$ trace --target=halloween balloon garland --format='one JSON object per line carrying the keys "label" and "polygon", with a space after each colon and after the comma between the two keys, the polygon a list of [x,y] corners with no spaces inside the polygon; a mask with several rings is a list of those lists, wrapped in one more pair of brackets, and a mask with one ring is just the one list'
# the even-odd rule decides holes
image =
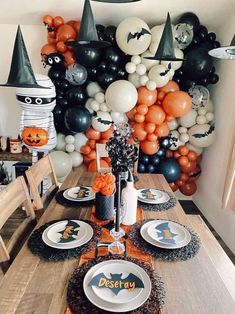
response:
{"label": "halloween balloon garland", "polygon": [[[105,49],[98,49],[92,45],[84,47],[81,45],[74,50],[73,44],[67,46],[65,42],[79,42],[79,29],[83,23],[72,21],[65,23],[63,19],[58,17],[54,18],[43,17],[48,30],[48,43],[42,47],[42,54],[45,64],[51,66],[48,74],[56,86],[57,96],[57,104],[54,111],[56,129],[60,133],[57,138],[58,142],[56,149],[67,151],[73,159],[73,166],[86,163],[89,171],[96,171],[96,160],[95,143],[106,143],[113,134],[113,124],[118,125],[129,122],[133,130],[132,136],[138,138],[140,145],[138,172],[163,173],[174,190],[180,188],[181,192],[187,195],[193,194],[196,190],[195,182],[201,171],[199,164],[203,148],[213,143],[215,136],[213,105],[210,99],[210,94],[207,85],[216,83],[218,79],[212,60],[207,54],[208,50],[219,46],[214,33],[208,33],[207,29],[201,25],[197,16],[192,13],[186,13],[181,16],[176,25],[172,25],[169,15],[165,25],[157,25],[151,28],[141,19],[134,17],[123,20],[117,27],[112,25],[106,27],[102,25],[96,25],[97,41],[104,41],[109,43]],[[172,45],[169,51],[165,50],[164,42],[169,41],[171,33],[168,29],[172,29]],[[106,166],[111,162],[108,157],[100,161]],[[179,155],[182,150],[187,148],[189,156]],[[193,65],[195,73],[193,75],[189,69]],[[199,67],[203,67],[203,71],[199,72]],[[196,160],[189,160],[197,156]],[[66,25],[70,27],[61,27]]]}

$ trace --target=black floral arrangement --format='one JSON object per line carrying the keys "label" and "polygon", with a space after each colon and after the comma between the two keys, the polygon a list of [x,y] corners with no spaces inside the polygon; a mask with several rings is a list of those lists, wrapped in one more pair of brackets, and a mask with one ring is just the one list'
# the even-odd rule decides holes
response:
{"label": "black floral arrangement", "polygon": [[109,140],[106,144],[106,149],[108,152],[111,162],[112,170],[115,172],[124,172],[133,167],[138,158],[138,140],[134,138],[134,144],[131,143],[132,130],[128,123],[114,126],[114,135]]}

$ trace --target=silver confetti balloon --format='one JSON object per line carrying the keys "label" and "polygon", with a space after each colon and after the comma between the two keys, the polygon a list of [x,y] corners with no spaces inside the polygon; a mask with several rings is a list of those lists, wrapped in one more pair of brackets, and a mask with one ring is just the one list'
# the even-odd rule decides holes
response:
{"label": "silver confetti balloon", "polygon": [[84,66],[77,64],[71,64],[66,70],[66,80],[67,80],[73,85],[81,85],[87,80],[87,76],[88,76],[86,68]]}
{"label": "silver confetti balloon", "polygon": [[176,47],[180,49],[184,49],[189,46],[193,39],[193,35],[194,35],[192,26],[188,24],[184,23],[180,23],[174,26],[173,35],[175,42]]}

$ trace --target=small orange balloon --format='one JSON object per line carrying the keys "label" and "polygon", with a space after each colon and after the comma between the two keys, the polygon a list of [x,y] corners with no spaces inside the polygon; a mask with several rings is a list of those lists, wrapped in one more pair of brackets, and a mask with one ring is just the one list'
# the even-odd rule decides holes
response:
{"label": "small orange balloon", "polygon": [[156,125],[153,123],[145,123],[144,128],[147,133],[154,133],[155,129],[156,129]]}
{"label": "small orange balloon", "polygon": [[190,161],[196,161],[198,156],[197,157],[197,153],[194,151],[191,150],[189,151],[187,156]]}
{"label": "small orange balloon", "polygon": [[53,19],[53,23],[54,27],[58,28],[60,26],[64,24],[64,20],[61,16],[57,16]]}
{"label": "small orange balloon", "polygon": [[163,107],[165,111],[168,115],[176,117],[180,117],[184,115],[190,111],[192,104],[192,100],[191,98],[186,92],[182,91],[173,91],[175,92],[171,92],[166,95],[163,101]]}
{"label": "small orange balloon", "polygon": [[103,157],[102,160],[106,161],[111,168],[111,161],[110,157]]}
{"label": "small orange balloon", "polygon": [[152,142],[156,142],[158,137],[156,137],[158,136],[153,133],[149,133],[147,136],[147,140]]}
{"label": "small orange balloon", "polygon": [[185,181],[179,180],[179,179],[175,182],[178,187],[180,187],[184,185],[185,183]]}
{"label": "small orange balloon", "polygon": [[55,44],[45,44],[41,49],[41,54],[44,55],[49,55],[49,54],[57,52],[57,49]]}
{"label": "small orange balloon", "polygon": [[134,121],[134,117],[137,112],[137,110],[135,106],[134,108],[127,112],[126,114],[128,118],[132,121]]}
{"label": "small orange balloon", "polygon": [[97,142],[101,144],[106,144],[108,140],[106,139],[102,139]]}
{"label": "small orange balloon", "polygon": [[66,24],[72,26],[72,28],[75,22],[76,24],[76,21],[75,20],[71,20],[67,22],[66,23]]}
{"label": "small orange balloon", "polygon": [[168,115],[166,115],[166,119],[164,119],[168,122],[169,122],[175,119],[175,117]]}
{"label": "small orange balloon", "polygon": [[110,140],[108,139],[113,136],[113,133],[114,129],[112,125],[107,131],[101,132],[101,138],[106,140]]}
{"label": "small orange balloon", "polygon": [[178,91],[180,90],[179,86],[175,81],[171,80],[167,83],[167,84],[160,88],[158,88],[158,91],[161,92],[167,93],[171,92]]}
{"label": "small orange balloon", "polygon": [[176,159],[180,157],[181,155],[178,151],[177,149],[176,151],[174,151],[173,155],[174,153],[174,158],[176,158]]}
{"label": "small orange balloon", "polygon": [[185,173],[181,173],[180,178],[179,176],[179,180],[184,181],[184,182],[188,180],[189,179],[189,175]]}
{"label": "small orange balloon", "polygon": [[147,133],[144,128],[144,123],[134,123],[132,127],[133,128],[133,132],[132,135],[134,138],[138,138],[139,141],[142,141],[146,139]]}
{"label": "small orange balloon", "polygon": [[167,123],[163,122],[161,125],[157,125],[156,127],[155,134],[159,137],[163,137],[168,136],[170,131],[168,126]]}
{"label": "small orange balloon", "polygon": [[65,24],[63,25],[62,25],[58,28],[57,33],[57,41],[66,41],[72,38],[75,39],[76,37],[76,32],[72,26]]}
{"label": "small orange balloon", "polygon": [[180,188],[180,192],[187,196],[191,196],[192,195],[196,192],[197,188],[197,186],[195,182],[187,182],[182,186]]}
{"label": "small orange balloon", "polygon": [[49,36],[50,32],[49,34],[48,32],[47,39],[48,44],[56,45],[57,41],[56,43],[56,39]]}
{"label": "small orange balloon", "polygon": [[186,156],[189,152],[189,150],[187,146],[181,145],[180,147],[179,145],[178,152],[181,154],[179,155]]}
{"label": "small orange balloon", "polygon": [[81,21],[76,21],[73,25],[73,27],[78,34],[80,30],[80,25],[81,27],[80,22]]}
{"label": "small orange balloon", "polygon": [[96,147],[96,140],[90,139],[89,139],[86,144],[89,145],[92,150],[94,150]]}
{"label": "small orange balloon", "polygon": [[96,151],[95,150],[91,150],[91,152],[86,156],[91,160],[96,159]]}
{"label": "small orange balloon", "polygon": [[67,51],[67,47],[64,43],[63,41],[58,41],[60,42],[57,42],[56,46],[58,51],[62,53],[66,52]]}
{"label": "small orange balloon", "polygon": [[80,151],[82,154],[87,155],[91,152],[91,147],[90,146],[86,144],[86,145],[81,146]]}
{"label": "small orange balloon", "polygon": [[89,165],[90,161],[90,159],[86,156],[88,155],[84,155],[83,157],[83,161],[85,165]]}
{"label": "small orange balloon", "polygon": [[53,26],[53,17],[50,15],[45,15],[43,18],[43,23],[48,26],[51,27]]}
{"label": "small orange balloon", "polygon": [[47,36],[48,38],[52,38],[55,39],[56,37],[56,32],[54,31],[48,31],[48,35]]}
{"label": "small orange balloon", "polygon": [[136,113],[134,117],[135,121],[139,123],[140,123],[144,122],[145,118],[145,116],[141,114],[137,113]]}
{"label": "small orange balloon", "polygon": [[156,105],[152,105],[151,107],[150,105],[148,112],[145,117],[146,122],[150,122],[155,124],[158,125],[162,124],[164,121],[166,116],[164,111],[161,107]]}
{"label": "small orange balloon", "polygon": [[73,64],[77,61],[76,60],[73,52],[68,50],[69,51],[67,51],[64,53],[63,53],[65,60],[65,62],[66,66]]}
{"label": "small orange balloon", "polygon": [[190,161],[184,166],[180,166],[180,167],[182,171],[182,172],[187,173],[189,173],[195,170],[197,166],[197,163],[194,161]]}
{"label": "small orange balloon", "polygon": [[[89,163],[88,169],[88,172],[97,172],[97,164],[95,159],[93,160]],[[108,163],[104,160],[102,159],[100,159],[100,166],[103,167],[109,167]]]}
{"label": "small orange balloon", "polygon": [[171,188],[174,193],[177,189],[178,191],[178,186],[173,182],[169,183],[169,185]]}
{"label": "small orange balloon", "polygon": [[143,104],[142,105],[138,105],[136,108],[137,113],[142,114],[140,115],[145,115],[148,111],[148,106]]}
{"label": "small orange balloon", "polygon": [[187,165],[189,162],[188,158],[185,156],[181,156],[177,159],[177,163],[178,162],[181,167],[182,165],[182,167]]}
{"label": "small orange balloon", "polygon": [[143,104],[149,106],[153,105],[156,102],[157,98],[157,90],[153,90],[153,91],[148,90],[145,86],[142,86],[138,88],[138,104],[142,105]]}
{"label": "small orange balloon", "polygon": [[95,130],[91,127],[92,128],[87,129],[85,133],[85,135],[86,135],[88,139],[99,140],[100,140],[101,136],[101,133],[100,132]]}
{"label": "small orange balloon", "polygon": [[164,91],[159,91],[157,95],[157,98],[161,103],[164,98],[166,94]]}
{"label": "small orange balloon", "polygon": [[152,155],[156,153],[158,151],[159,147],[159,146],[158,142],[154,142],[145,140],[140,143],[140,147],[143,153],[148,155]]}

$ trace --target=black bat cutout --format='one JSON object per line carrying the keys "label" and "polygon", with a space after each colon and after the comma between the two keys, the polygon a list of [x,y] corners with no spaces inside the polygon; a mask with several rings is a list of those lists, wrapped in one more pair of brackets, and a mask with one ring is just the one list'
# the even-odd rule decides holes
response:
{"label": "black bat cutout", "polygon": [[96,112],[94,112],[93,115],[97,121],[105,125],[109,125],[112,124],[112,121],[107,120],[103,120],[100,116],[99,118]]}
{"label": "black bat cutout", "polygon": [[168,65],[168,69],[167,67],[166,71],[160,73],[160,76],[165,76],[171,69],[171,63],[169,63]]}
{"label": "black bat cutout", "polygon": [[100,273],[95,276],[92,279],[88,285],[89,286],[95,286],[101,288],[106,288],[110,289],[116,296],[121,290],[125,289],[129,290],[133,290],[137,288],[144,288],[144,284],[141,279],[132,273],[129,274],[126,278],[122,278],[122,273],[118,274],[114,274],[110,273],[110,278],[106,277],[105,273]]}
{"label": "black bat cutout", "polygon": [[78,234],[79,230],[75,230],[75,229],[80,227],[81,226],[77,223],[69,220],[63,231],[57,232],[61,234],[61,236],[60,241],[57,243],[67,243],[76,240],[73,236],[75,235],[76,237]]}
{"label": "black bat cutout", "polygon": [[202,134],[200,133],[193,134],[192,136],[196,138],[203,138],[211,134],[215,129],[215,125],[211,125],[208,131]]}
{"label": "black bat cutout", "polygon": [[131,39],[135,39],[139,40],[141,37],[142,36],[146,34],[150,34],[148,35],[152,34],[147,30],[148,29],[142,28],[140,32],[135,32],[133,35],[130,31],[127,37],[127,44]]}

